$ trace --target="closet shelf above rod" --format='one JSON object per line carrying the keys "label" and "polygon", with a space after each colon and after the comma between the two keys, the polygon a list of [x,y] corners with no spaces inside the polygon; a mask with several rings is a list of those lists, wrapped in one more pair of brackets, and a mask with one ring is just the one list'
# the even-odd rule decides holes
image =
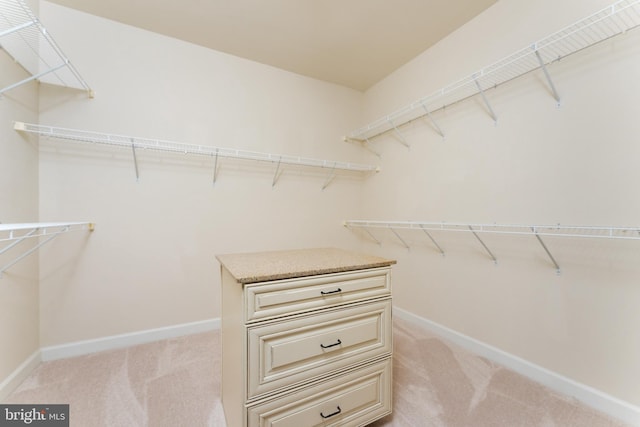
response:
{"label": "closet shelf above rod", "polygon": [[23,0],[1,0],[0,5],[0,47],[4,50],[32,76],[0,89],[0,95],[23,84],[36,80],[46,83],[84,90],[88,92],[89,96],[93,98],[93,92],[89,86],[71,62],[64,54],[47,30]]}
{"label": "closet shelf above rod", "polygon": [[376,243],[380,245],[380,240],[371,233],[370,229],[383,229],[390,230],[401,242],[404,247],[411,248],[396,230],[411,230],[420,231],[426,234],[442,255],[444,255],[444,251],[433,236],[441,232],[460,232],[473,234],[494,262],[498,262],[496,258],[480,236],[484,234],[513,235],[521,235],[534,236],[538,241],[559,273],[560,267],[542,238],[547,237],[631,240],[640,240],[640,227],[592,226],[541,225],[476,224],[468,223],[429,222],[409,221],[386,221],[346,220],[343,225],[348,228],[363,228]]}
{"label": "closet shelf above rod", "polygon": [[324,184],[323,189],[330,184],[336,170],[348,171],[362,173],[370,173],[380,171],[377,166],[347,162],[317,159],[286,155],[258,152],[228,148],[224,148],[206,145],[197,145],[129,136],[118,135],[32,124],[20,122],[14,122],[14,130],[19,131],[33,133],[47,137],[89,144],[97,144],[123,147],[132,150],[136,169],[136,176],[138,176],[136,149],[205,156],[214,159],[214,183],[217,175],[217,161],[218,157],[267,162],[278,164],[273,182],[274,186],[280,173],[280,165],[287,164],[308,167],[321,168],[329,170],[329,176]]}
{"label": "closet shelf above rod", "polygon": [[44,222],[42,223],[28,223],[0,224],[0,242],[12,242],[0,249],[0,255],[4,254],[25,240],[31,238],[42,237],[46,237],[33,247],[29,249],[0,268],[0,277],[8,269],[59,235],[67,232],[85,230],[94,231],[94,224],[89,222]]}
{"label": "closet shelf above rod", "polygon": [[[546,68],[547,65],[615,36],[640,26],[640,0],[620,0],[594,14],[589,16],[486,67],[429,95],[419,99],[369,124],[350,133],[344,140],[364,142],[391,131],[398,132],[399,127],[426,116],[433,121],[431,113],[479,94],[482,96],[492,117],[497,120],[484,94],[484,90],[492,88],[538,69],[542,69],[555,99],[559,104],[560,98]],[[434,123],[436,130],[443,135],[438,125]]]}

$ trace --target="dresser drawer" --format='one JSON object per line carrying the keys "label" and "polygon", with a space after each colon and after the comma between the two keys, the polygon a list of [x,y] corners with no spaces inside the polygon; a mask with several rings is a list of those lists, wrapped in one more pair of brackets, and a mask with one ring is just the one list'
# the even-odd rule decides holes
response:
{"label": "dresser drawer", "polygon": [[301,427],[324,426],[359,426],[367,424],[390,413],[391,407],[392,361],[388,358],[321,383],[269,401],[247,407],[247,427]]}
{"label": "dresser drawer", "polygon": [[302,317],[284,322],[277,322],[248,328],[248,343],[247,398],[252,399],[278,390],[282,388],[302,383],[334,371],[347,368],[352,365],[391,353],[392,349],[391,310],[391,298],[379,301]]}
{"label": "dresser drawer", "polygon": [[345,273],[341,273],[245,285],[245,322],[251,322],[334,306],[366,299],[391,295],[390,280],[390,268],[378,268]]}

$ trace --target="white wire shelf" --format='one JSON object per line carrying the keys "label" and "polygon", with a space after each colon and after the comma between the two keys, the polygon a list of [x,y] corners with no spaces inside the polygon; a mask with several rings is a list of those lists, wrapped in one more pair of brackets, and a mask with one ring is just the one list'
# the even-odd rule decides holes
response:
{"label": "white wire shelf", "polygon": [[640,0],[621,0],[593,14],[484,68],[429,95],[419,99],[369,124],[350,133],[345,139],[361,142],[365,142],[391,131],[395,132],[402,143],[407,144],[399,130],[400,127],[415,120],[428,117],[438,132],[445,136],[431,114],[448,106],[480,94],[491,116],[496,122],[497,118],[483,92],[535,70],[542,69],[555,99],[559,104],[560,98],[546,66],[561,59],[606,40],[640,26]]}
{"label": "white wire shelf", "polygon": [[46,83],[84,90],[92,97],[94,93],[39,20],[23,0],[1,0],[0,5],[0,47],[5,51],[26,70],[30,73],[30,77],[0,89],[0,95],[23,84],[36,80]]}
{"label": "white wire shelf", "polygon": [[18,131],[38,134],[47,137],[89,144],[98,144],[122,147],[132,150],[137,178],[138,172],[136,150],[140,149],[185,154],[204,156],[214,159],[214,183],[217,176],[217,158],[228,158],[275,163],[276,167],[273,183],[274,186],[280,174],[280,166],[285,164],[326,169],[329,174],[322,189],[327,187],[334,177],[337,170],[361,173],[371,173],[380,171],[377,166],[347,162],[309,158],[289,155],[267,153],[205,145],[186,144],[170,141],[128,136],[102,133],[19,122],[14,122],[14,129]]}
{"label": "white wire shelf", "polygon": [[44,238],[35,246],[23,252],[11,261],[0,268],[0,277],[8,269],[37,250],[45,244],[52,240],[62,233],[85,230],[94,231],[94,224],[89,222],[49,222],[47,223],[28,223],[0,224],[0,242],[10,242],[0,250],[0,255],[8,252],[27,239],[42,237]]}
{"label": "white wire shelf", "polygon": [[431,241],[443,256],[445,252],[434,237],[433,232],[460,232],[473,234],[493,261],[497,263],[497,259],[479,235],[487,234],[535,236],[559,274],[560,267],[542,238],[547,237],[631,240],[640,240],[640,227],[588,226],[554,225],[518,225],[496,224],[455,223],[441,222],[349,220],[343,222],[348,229],[357,228],[364,229],[371,239],[381,245],[380,241],[370,230],[375,229],[379,230],[383,229],[391,232],[405,248],[410,249],[409,245],[396,230],[413,230],[423,232]]}

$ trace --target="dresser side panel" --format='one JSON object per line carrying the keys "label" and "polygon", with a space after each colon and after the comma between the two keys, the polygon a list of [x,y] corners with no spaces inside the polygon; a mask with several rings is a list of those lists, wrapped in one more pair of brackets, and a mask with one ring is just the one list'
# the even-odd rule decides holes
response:
{"label": "dresser side panel", "polygon": [[222,383],[221,398],[228,427],[242,427],[246,425],[244,404],[246,367],[246,336],[243,318],[243,285],[234,278],[225,267],[221,267],[222,307],[221,331],[222,351]]}

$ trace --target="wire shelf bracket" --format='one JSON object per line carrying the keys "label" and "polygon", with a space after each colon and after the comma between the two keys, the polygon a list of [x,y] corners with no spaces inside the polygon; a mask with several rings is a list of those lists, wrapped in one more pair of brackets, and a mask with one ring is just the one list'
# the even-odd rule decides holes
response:
{"label": "wire shelf bracket", "polygon": [[335,167],[336,166],[334,162],[334,166],[331,169],[322,187],[322,190],[324,190],[328,187],[335,177],[336,176]]}
{"label": "wire shelf bracket", "polygon": [[136,179],[136,181],[139,181],[139,171],[137,159],[135,142],[134,141],[132,137],[131,141],[131,145],[133,158],[135,171]]}
{"label": "wire shelf bracket", "polygon": [[[346,220],[343,226],[352,231],[357,228],[362,229],[372,236],[370,230],[381,229],[390,229],[408,250],[409,246],[405,240],[401,238],[397,230],[419,230],[425,233],[443,256],[445,252],[433,236],[433,232],[460,232],[473,234],[496,265],[498,259],[480,236],[484,234],[534,236],[555,268],[558,275],[562,272],[560,266],[543,238],[576,238],[622,240],[635,240],[640,241],[640,227],[588,226],[540,225],[477,224],[454,223],[440,222],[395,221]],[[377,244],[381,245],[380,241],[374,238]]]}
{"label": "wire shelf bracket", "polygon": [[489,114],[492,118],[495,124],[496,122],[497,124],[497,117],[494,111],[485,94],[485,93],[477,79],[474,78],[474,82],[482,99],[484,102]]}
{"label": "wire shelf bracket", "polygon": [[497,264],[497,259],[495,256],[476,232],[470,224],[468,227],[470,232],[471,232],[483,247],[486,251],[495,264]]}
{"label": "wire shelf bracket", "polygon": [[555,267],[558,275],[561,273],[561,269],[559,265],[544,242],[541,237],[537,232],[535,227],[532,227],[531,229],[540,244]]}
{"label": "wire shelf bracket", "polygon": [[215,185],[217,179],[218,173],[218,163],[219,149],[216,148],[214,159],[213,174],[212,184],[213,183]]}
{"label": "wire shelf bracket", "polygon": [[422,107],[424,110],[432,125],[438,133],[442,138],[446,138],[445,137],[444,133],[438,124],[429,110],[423,102],[421,102]]}
{"label": "wire shelf bracket", "polygon": [[337,171],[346,171],[363,174],[375,173],[379,171],[379,166],[356,163],[316,159],[287,155],[275,154],[203,145],[186,144],[168,141],[71,129],[18,122],[14,122],[14,130],[27,133],[31,133],[46,137],[87,144],[95,144],[122,147],[132,151],[136,179],[139,180],[138,158],[136,153],[138,149],[203,156],[213,158],[213,184],[217,179],[220,168],[218,161],[219,157],[275,163],[276,167],[272,182],[273,188],[282,174],[284,165],[294,165],[324,169],[328,170],[329,175],[323,185],[322,189],[326,188],[335,177]]}
{"label": "wire shelf bracket", "polygon": [[403,126],[452,105],[478,95],[482,97],[492,118],[497,122],[497,117],[487,99],[485,93],[487,89],[493,88],[536,70],[542,69],[556,103],[560,104],[560,97],[547,68],[548,65],[618,35],[623,34],[640,26],[640,0],[619,0],[609,6],[526,47],[500,60],[407,105],[348,134],[344,140],[368,141],[392,131],[397,134]]}
{"label": "wire shelf bracket", "polygon": [[366,138],[362,140],[352,139],[344,135],[343,140],[345,142],[357,143],[359,144],[364,148],[379,158],[383,158],[380,152],[374,149],[368,138]]}
{"label": "wire shelf bracket", "polygon": [[87,230],[92,232],[96,226],[92,223],[88,222],[70,222],[68,223],[29,223],[7,224],[0,224],[0,242],[11,242],[0,250],[0,255],[6,253],[27,239],[39,237],[43,237],[38,244],[22,253],[11,261],[0,268],[0,279],[4,272],[20,261],[36,251],[41,247],[55,238],[60,234],[72,231]]}
{"label": "wire shelf bracket", "polygon": [[23,0],[1,0],[0,5],[0,47],[31,75],[20,81],[0,89],[0,95],[26,83],[36,80],[46,83],[78,89],[86,91],[91,99],[95,94],[43,25]]}
{"label": "wire shelf bracket", "polygon": [[399,130],[397,126],[395,125],[391,119],[387,120],[392,127],[395,133],[401,144],[407,147],[408,148],[410,148],[410,146],[406,140],[404,136]]}
{"label": "wire shelf bracket", "polygon": [[438,249],[442,256],[445,256],[445,253],[443,249],[442,248],[433,237],[429,231],[427,230],[422,226],[419,226],[436,247]]}
{"label": "wire shelf bracket", "polygon": [[[381,241],[376,238],[370,230],[366,228],[362,228],[363,231],[379,246],[383,245],[382,244]],[[350,229],[350,226],[348,221],[346,221],[342,224],[348,229]]]}
{"label": "wire shelf bracket", "polygon": [[558,108],[561,104],[561,100],[553,81],[545,63],[540,53],[535,46],[531,47],[534,49],[538,61],[552,92],[553,96],[557,103]]}
{"label": "wire shelf bracket", "polygon": [[408,250],[410,250],[410,247],[404,239],[400,236],[398,232],[396,232],[390,225],[389,227],[390,231],[394,234],[404,247]]}
{"label": "wire shelf bracket", "polygon": [[282,161],[282,157],[281,156],[278,160],[277,165],[275,170],[274,175],[272,182],[272,188],[275,187],[276,184],[281,174],[280,171],[280,166]]}

